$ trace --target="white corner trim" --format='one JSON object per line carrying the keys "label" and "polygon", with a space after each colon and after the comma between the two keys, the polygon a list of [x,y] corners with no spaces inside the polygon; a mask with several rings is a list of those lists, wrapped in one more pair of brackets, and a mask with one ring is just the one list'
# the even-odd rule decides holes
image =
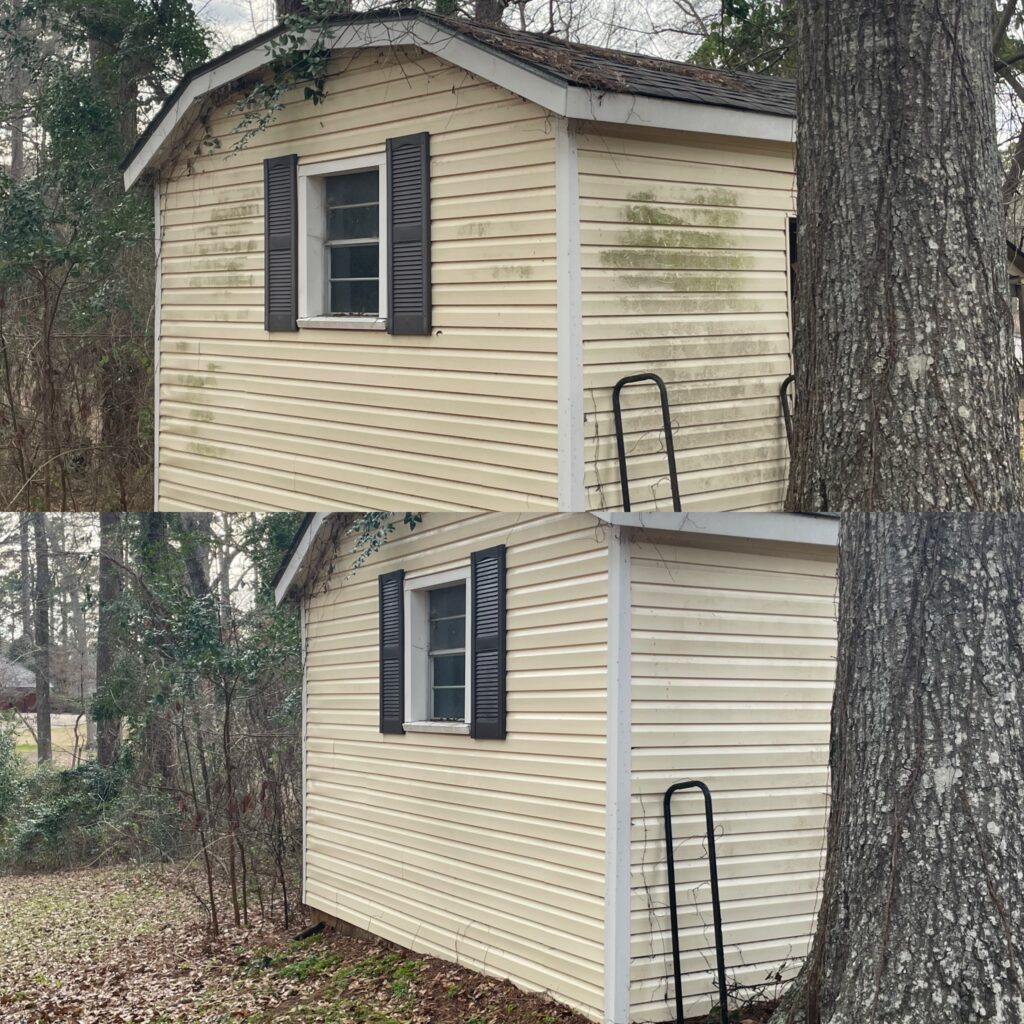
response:
{"label": "white corner trim", "polygon": [[278,606],[285,600],[319,532],[324,526],[331,513],[316,513],[306,528],[275,588],[275,601]]}
{"label": "white corner trim", "polygon": [[160,510],[160,498],[159,472],[160,464],[160,371],[161,353],[160,349],[162,298],[162,220],[160,179],[153,180],[155,285],[153,324],[154,340],[153,371],[154,402],[153,409],[154,428],[153,469],[153,510]]}
{"label": "white corner trim", "polygon": [[828,547],[838,546],[839,518],[792,513],[760,512],[683,513],[663,512],[592,512],[595,517],[608,525],[636,529],[648,529],[718,537],[796,543]]}
{"label": "white corner trim", "polygon": [[607,708],[605,856],[605,1024],[630,1024],[630,948],[631,930],[630,907],[631,755],[631,583],[630,536],[628,530],[613,525],[609,532],[608,559],[608,673]]}
{"label": "white corner trim", "polygon": [[580,197],[576,126],[565,117],[555,117],[555,124],[557,351],[558,451],[558,508],[561,513],[585,511],[584,392],[583,374]]}
{"label": "white corner trim", "polygon": [[[681,101],[598,91],[570,85],[555,76],[551,76],[443,27],[414,17],[398,19],[339,26],[326,45],[337,51],[374,47],[417,46],[466,71],[533,102],[555,115],[583,120],[682,130],[790,143],[795,137],[795,118]],[[243,50],[234,57],[195,76],[172,104],[160,112],[161,121],[124,170],[124,188],[129,189],[152,164],[199,99],[268,64],[267,42]]]}
{"label": "white corner trim", "polygon": [[304,598],[300,603],[300,635],[302,672],[301,677],[301,706],[302,712],[301,750],[302,799],[301,804],[301,840],[302,858],[300,888],[303,904],[307,903],[306,883],[307,879],[308,834],[307,815],[307,793],[308,787],[307,770],[308,730],[308,616],[307,603]]}

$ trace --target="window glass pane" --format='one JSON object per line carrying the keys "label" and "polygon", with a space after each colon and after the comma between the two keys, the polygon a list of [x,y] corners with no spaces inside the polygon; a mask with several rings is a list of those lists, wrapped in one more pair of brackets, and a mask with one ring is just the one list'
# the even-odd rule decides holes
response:
{"label": "window glass pane", "polygon": [[368,281],[332,281],[330,287],[332,314],[378,314],[379,296],[378,283],[375,279]]}
{"label": "window glass pane", "polygon": [[357,245],[355,246],[336,246],[330,248],[330,278],[379,278],[379,245]]}
{"label": "window glass pane", "polygon": [[465,721],[465,689],[441,689],[434,691],[434,703],[431,717],[436,720],[448,720]]}
{"label": "window glass pane", "polygon": [[465,616],[466,603],[466,588],[464,583],[460,583],[454,586],[436,589],[429,592],[430,604],[430,618],[432,619],[457,615]]}
{"label": "window glass pane", "polygon": [[326,178],[326,197],[328,206],[339,206],[379,202],[379,173],[377,169],[370,170],[330,177]]}
{"label": "window glass pane", "polygon": [[430,651],[447,650],[461,650],[465,648],[465,616],[458,616],[441,619],[432,619],[430,625]]}
{"label": "window glass pane", "polygon": [[465,654],[453,654],[431,655],[432,677],[432,683],[434,687],[464,687],[465,679]]}
{"label": "window glass pane", "polygon": [[351,239],[378,238],[379,206],[373,205],[328,209],[327,238],[333,241]]}

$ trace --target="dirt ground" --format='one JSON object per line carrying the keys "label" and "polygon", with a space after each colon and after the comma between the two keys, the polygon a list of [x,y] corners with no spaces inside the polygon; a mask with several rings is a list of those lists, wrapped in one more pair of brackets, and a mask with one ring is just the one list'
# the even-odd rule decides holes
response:
{"label": "dirt ground", "polygon": [[382,944],[323,933],[301,941],[291,941],[308,922],[294,922],[288,931],[278,928],[231,929],[216,939],[208,934],[201,910],[179,870],[106,868],[51,875],[0,877],[0,1019],[6,1024],[226,1024],[230,1022],[320,1024],[587,1024],[581,1017],[551,1001],[431,958],[407,954]]}

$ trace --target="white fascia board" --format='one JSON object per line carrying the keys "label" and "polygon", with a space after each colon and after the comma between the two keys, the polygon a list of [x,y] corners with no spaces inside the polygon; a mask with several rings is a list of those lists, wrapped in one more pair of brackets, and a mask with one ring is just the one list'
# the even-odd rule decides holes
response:
{"label": "white fascia board", "polygon": [[790,117],[670,99],[589,90],[578,87],[569,87],[567,101],[567,115],[575,119],[650,128],[659,128],[767,141],[795,143],[796,121]]}
{"label": "white fascia board", "polygon": [[599,520],[611,526],[636,529],[645,529],[728,538],[805,544],[826,547],[836,547],[838,543],[839,518],[788,513],[766,513],[730,512],[715,513],[625,512],[593,512]]}
{"label": "white fascia board", "polygon": [[284,602],[304,565],[311,548],[320,532],[324,527],[331,513],[317,513],[308,524],[306,529],[275,588],[275,601],[278,606]]}
{"label": "white fascia board", "polygon": [[[394,20],[340,26],[327,42],[331,49],[338,51],[380,46],[414,45],[530,101],[556,115],[586,120],[787,142],[796,138],[794,118],[667,99],[597,91],[570,85],[441,26],[412,18]],[[179,97],[124,172],[125,189],[130,188],[152,164],[189,110],[204,96],[268,64],[267,44],[255,47],[195,78]]]}

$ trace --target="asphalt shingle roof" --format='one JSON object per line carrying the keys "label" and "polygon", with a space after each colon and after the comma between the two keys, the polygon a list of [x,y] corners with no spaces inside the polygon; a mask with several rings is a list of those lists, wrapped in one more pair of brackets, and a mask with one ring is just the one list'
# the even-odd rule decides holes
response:
{"label": "asphalt shingle roof", "polygon": [[[452,32],[550,79],[600,93],[616,93],[711,105],[786,117],[795,117],[795,83],[789,80],[754,74],[723,71],[624,51],[568,42],[551,36],[486,25],[466,20],[444,18],[423,10],[396,7],[331,19],[337,25],[414,20]],[[278,26],[232,49],[185,76],[121,164],[127,167],[191,82],[243,53],[265,46],[282,29]],[[397,46],[405,41],[396,36]]]}
{"label": "asphalt shingle roof", "polygon": [[762,75],[717,70],[625,51],[573,43],[550,36],[485,26],[472,22],[436,18],[419,11],[420,17],[428,17],[461,34],[513,57],[534,68],[577,86],[610,92],[631,94],[735,108],[790,117],[796,117],[796,84],[791,80]]}

